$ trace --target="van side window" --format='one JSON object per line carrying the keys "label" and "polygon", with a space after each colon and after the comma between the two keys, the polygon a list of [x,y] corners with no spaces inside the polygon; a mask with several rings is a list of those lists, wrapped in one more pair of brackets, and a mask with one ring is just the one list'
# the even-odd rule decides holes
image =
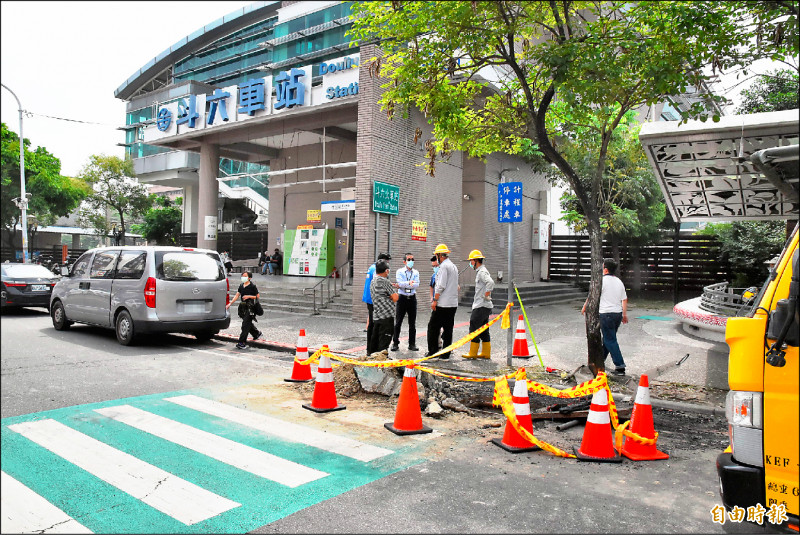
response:
{"label": "van side window", "polygon": [[115,264],[119,251],[109,251],[105,252],[99,252],[95,255],[90,272],[90,277],[93,279],[109,279],[113,278]]}
{"label": "van side window", "polygon": [[85,276],[88,265],[92,255],[91,251],[83,254],[75,263],[72,268],[71,272],[71,276],[77,277],[81,277]]}
{"label": "van side window", "polygon": [[137,280],[141,278],[144,272],[146,257],[146,253],[142,251],[122,251],[120,255],[115,279],[132,279]]}

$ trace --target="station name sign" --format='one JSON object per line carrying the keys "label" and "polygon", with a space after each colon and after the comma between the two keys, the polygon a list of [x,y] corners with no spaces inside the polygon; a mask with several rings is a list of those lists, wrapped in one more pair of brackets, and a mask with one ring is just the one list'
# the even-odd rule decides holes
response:
{"label": "station name sign", "polygon": [[158,106],[154,124],[144,128],[143,139],[145,143],[159,139],[280,113],[300,107],[310,107],[326,103],[333,99],[339,99],[358,95],[359,54],[355,54],[332,61],[319,63],[319,69],[323,84],[312,88],[312,65],[289,69],[272,76],[254,78],[236,85],[215,89],[211,94],[189,95]]}

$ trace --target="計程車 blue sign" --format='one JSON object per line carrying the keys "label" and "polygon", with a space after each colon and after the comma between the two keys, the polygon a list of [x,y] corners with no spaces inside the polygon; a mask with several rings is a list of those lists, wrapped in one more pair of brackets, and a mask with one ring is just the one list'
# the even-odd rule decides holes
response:
{"label": "\u8a08\u7a0b\u8eca blue sign", "polygon": [[503,223],[522,222],[522,182],[506,182],[498,184],[498,222]]}

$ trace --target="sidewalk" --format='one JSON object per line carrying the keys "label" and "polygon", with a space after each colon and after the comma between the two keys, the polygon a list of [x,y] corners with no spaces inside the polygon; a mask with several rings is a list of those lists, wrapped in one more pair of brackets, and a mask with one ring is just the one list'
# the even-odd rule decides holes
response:
{"label": "sidewalk", "polygon": [[[677,362],[688,353],[689,357],[684,363],[660,375],[656,380],[703,387],[706,383],[707,353],[716,344],[684,334],[677,318],[666,305],[652,306],[645,302],[630,301],[628,309],[629,323],[620,327],[619,340],[629,376],[638,376],[658,366]],[[306,314],[276,313],[266,308],[264,316],[258,318],[256,327],[263,332],[262,339],[256,341],[248,340],[249,352],[259,348],[294,353],[300,329],[304,329],[310,353],[326,343],[332,352],[362,356],[366,350],[365,323]],[[525,307],[544,366],[570,371],[587,362],[585,323],[580,311],[582,303],[573,301],[566,303]],[[507,366],[507,331],[501,330],[498,322],[491,327],[492,359],[461,359],[469,345],[453,351],[450,360],[432,359],[428,364],[442,369],[493,376],[497,370]],[[409,352],[407,318],[401,330],[400,351],[389,353],[393,358],[422,358],[427,350],[427,325],[431,311],[425,299],[420,299],[416,325],[416,344],[421,350]],[[272,288],[291,286],[300,288],[313,286],[319,279],[287,276],[264,276],[256,274],[252,279],[263,297]],[[455,316],[454,341],[468,334],[470,309],[460,306]],[[233,308],[231,326],[216,337],[234,345],[241,331],[241,321]],[[530,359],[513,358],[512,366],[539,366],[536,348],[529,334]],[[713,413],[715,404],[719,408],[719,399],[700,412]],[[231,278],[231,294],[238,285],[238,274]],[[512,331],[517,326],[516,313],[511,322]],[[609,358],[607,365],[612,366]]]}

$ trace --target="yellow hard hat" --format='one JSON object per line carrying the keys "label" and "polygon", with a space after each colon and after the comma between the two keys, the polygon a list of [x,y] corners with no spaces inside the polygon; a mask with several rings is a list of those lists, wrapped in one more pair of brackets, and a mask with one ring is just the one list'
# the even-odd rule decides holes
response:
{"label": "yellow hard hat", "polygon": [[449,254],[450,252],[449,248],[443,243],[439,243],[436,247],[434,251],[434,254]]}
{"label": "yellow hard hat", "polygon": [[473,250],[469,253],[468,260],[479,259],[483,259],[485,258],[483,254],[482,254],[480,250],[474,249],[476,250]]}

